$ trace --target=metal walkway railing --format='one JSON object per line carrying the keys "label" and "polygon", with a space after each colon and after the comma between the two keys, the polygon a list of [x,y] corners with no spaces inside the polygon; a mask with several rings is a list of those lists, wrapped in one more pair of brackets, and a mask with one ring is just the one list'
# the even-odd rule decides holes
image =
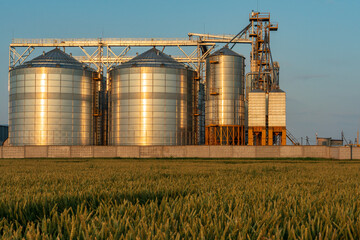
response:
{"label": "metal walkway railing", "polygon": [[294,145],[300,145],[300,144],[296,138],[294,137],[288,129],[286,129],[287,137],[293,144]]}

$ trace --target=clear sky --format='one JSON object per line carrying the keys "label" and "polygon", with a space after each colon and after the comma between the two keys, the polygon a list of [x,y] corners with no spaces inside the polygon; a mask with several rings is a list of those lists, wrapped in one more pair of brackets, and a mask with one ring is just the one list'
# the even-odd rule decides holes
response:
{"label": "clear sky", "polygon": [[[313,144],[316,131],[320,136],[338,138],[343,130],[347,138],[354,140],[357,130],[360,126],[360,108],[358,104],[360,86],[359,67],[360,48],[359,44],[360,32],[358,17],[360,6],[360,0],[304,0],[300,1],[286,0],[237,0],[206,1],[184,0],[180,1],[170,0],[113,0],[96,1],[92,0],[63,0],[59,1],[47,0],[20,0],[14,1],[0,0],[0,124],[6,124],[8,120],[8,94],[7,90],[8,68],[8,49],[12,38],[106,38],[153,37],[184,38],[190,32],[221,34],[235,34],[248,24],[248,16],[252,9],[271,13],[272,20],[279,23],[279,31],[272,34],[271,46],[274,59],[280,63],[280,86],[287,94],[287,128],[298,138],[308,136]],[[248,67],[250,50],[249,46],[239,46],[234,49],[246,57]]]}

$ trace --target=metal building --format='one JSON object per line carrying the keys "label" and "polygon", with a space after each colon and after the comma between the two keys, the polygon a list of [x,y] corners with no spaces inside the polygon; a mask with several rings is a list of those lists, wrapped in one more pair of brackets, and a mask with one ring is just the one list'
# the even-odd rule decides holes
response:
{"label": "metal building", "polygon": [[110,76],[112,84],[110,102],[111,107],[110,124],[111,128],[109,137],[110,145],[180,145],[193,144],[195,139],[195,122],[193,110],[195,108],[194,79],[195,72],[191,69],[173,59],[155,48],[152,48],[131,60],[116,67],[110,71]]}
{"label": "metal building", "polygon": [[84,66],[72,57],[59,49],[54,49],[18,66],[10,69],[9,123],[9,129],[10,145],[16,146],[27,145],[93,145],[92,130],[93,124],[92,95],[93,87],[92,82],[93,76],[93,70]]}
{"label": "metal building", "polygon": [[208,145],[245,145],[245,115],[244,92],[244,78],[245,58],[227,47],[223,47],[208,57],[206,61],[206,90],[205,113],[205,143]]}
{"label": "metal building", "polygon": [[316,137],[316,143],[317,145],[328,146],[334,147],[335,146],[343,146],[344,144],[344,140],[342,139],[332,139],[331,137],[329,138],[320,137]]}

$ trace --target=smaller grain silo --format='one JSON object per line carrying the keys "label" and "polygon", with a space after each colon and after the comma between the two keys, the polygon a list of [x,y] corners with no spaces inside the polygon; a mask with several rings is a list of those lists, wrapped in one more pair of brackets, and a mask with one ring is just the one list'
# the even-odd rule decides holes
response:
{"label": "smaller grain silo", "polygon": [[266,145],[266,114],[267,116],[266,109],[266,96],[265,92],[259,89],[254,89],[249,93],[248,102],[248,145]]}
{"label": "smaller grain silo", "polygon": [[275,89],[269,92],[268,99],[268,145],[286,145],[286,93],[279,89]]}
{"label": "smaller grain silo", "polygon": [[245,59],[244,57],[231,50],[227,47],[223,47],[206,58],[206,88],[205,111],[205,145],[245,145],[245,114],[244,91],[244,81]]}

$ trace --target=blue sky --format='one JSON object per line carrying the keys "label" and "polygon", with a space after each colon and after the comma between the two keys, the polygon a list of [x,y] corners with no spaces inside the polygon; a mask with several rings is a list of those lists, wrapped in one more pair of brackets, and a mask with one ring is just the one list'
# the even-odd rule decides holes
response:
{"label": "blue sky", "polygon": [[[0,125],[8,122],[7,108],[8,100],[7,84],[8,72],[8,48],[12,38],[56,38],[143,37],[184,38],[190,32],[221,34],[235,34],[248,24],[248,16],[252,9],[271,13],[272,20],[279,23],[279,31],[271,35],[271,46],[274,59],[280,63],[280,87],[287,92],[287,126],[297,138],[308,136],[313,143],[316,131],[320,136],[338,138],[343,129],[346,137],[353,140],[360,125],[360,109],[357,102],[360,88],[360,78],[357,70],[360,53],[359,41],[360,29],[357,17],[360,6],[359,0],[306,0],[300,1],[284,0],[212,1],[176,0],[128,1],[63,0],[59,1],[46,0],[27,1],[23,0],[13,1],[0,0]],[[250,46],[236,46],[235,50],[245,56],[249,62]]]}

